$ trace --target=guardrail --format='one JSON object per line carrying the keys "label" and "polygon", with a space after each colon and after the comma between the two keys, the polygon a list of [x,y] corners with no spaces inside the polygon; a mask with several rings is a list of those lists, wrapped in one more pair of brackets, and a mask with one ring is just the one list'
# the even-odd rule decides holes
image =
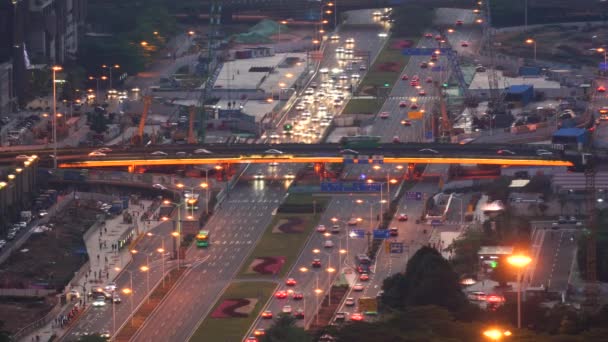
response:
{"label": "guardrail", "polygon": [[41,318],[21,329],[11,336],[13,341],[18,341],[22,339],[37,329],[46,325],[52,320],[57,317],[62,310],[62,304],[60,299],[58,297],[57,302],[53,308],[45,315]]}

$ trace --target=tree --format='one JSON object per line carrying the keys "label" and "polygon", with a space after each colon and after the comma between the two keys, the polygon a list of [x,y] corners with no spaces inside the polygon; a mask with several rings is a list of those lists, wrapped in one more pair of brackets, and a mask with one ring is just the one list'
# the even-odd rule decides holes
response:
{"label": "tree", "polygon": [[457,311],[466,306],[466,299],[460,287],[458,276],[452,269],[449,263],[435,249],[428,247],[423,247],[416,252],[408,262],[405,274],[392,276],[386,279],[383,285],[384,294],[382,298],[383,304],[390,309],[399,310],[413,306],[436,305],[446,308],[451,311]]}
{"label": "tree", "polygon": [[91,114],[90,123],[90,129],[96,133],[101,134],[107,131],[108,127],[107,126],[108,121],[105,117],[103,113],[93,113]]}
{"label": "tree", "polygon": [[291,315],[280,315],[273,324],[266,332],[261,341],[264,342],[281,342],[285,341],[302,342],[312,342],[312,337],[305,332],[304,329],[296,325],[296,318]]}
{"label": "tree", "polygon": [[8,332],[3,329],[4,327],[4,322],[2,321],[0,321],[0,342],[8,342],[12,341],[12,339]]}

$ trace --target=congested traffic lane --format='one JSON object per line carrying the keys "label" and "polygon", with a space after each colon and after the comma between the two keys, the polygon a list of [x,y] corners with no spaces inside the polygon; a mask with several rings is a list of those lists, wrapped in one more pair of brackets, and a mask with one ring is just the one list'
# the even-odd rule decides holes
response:
{"label": "congested traffic lane", "polygon": [[[350,88],[356,86],[360,80],[364,77],[371,62],[377,55],[381,49],[382,41],[378,39],[378,33],[383,32],[387,29],[381,25],[371,29],[367,27],[363,29],[350,25],[334,34],[329,34],[323,53],[323,57],[316,75],[300,95],[297,102],[276,131],[269,132],[265,135],[273,142],[299,142],[310,143],[319,141],[330,124],[331,120],[340,114],[351,95]],[[371,20],[371,10],[349,12],[348,24],[374,24]],[[358,56],[358,52],[365,54],[369,53],[369,61],[364,57]],[[291,130],[282,130],[286,124],[291,126]]]}
{"label": "congested traffic lane", "polygon": [[[304,319],[299,321],[301,325],[308,325],[316,312],[318,304],[326,294],[330,284],[334,282],[344,264],[353,265],[355,255],[364,252],[367,247],[367,240],[348,237],[347,232],[353,229],[363,229],[369,232],[369,207],[367,203],[379,202],[378,195],[363,195],[355,197],[348,195],[334,196],[319,221],[325,228],[325,232],[315,231],[308,241],[293,268],[279,286],[279,291],[287,291],[287,298],[280,299],[273,296],[266,307],[275,317],[281,313],[285,305],[291,306],[293,315],[301,308],[304,312]],[[272,324],[272,320],[259,317],[252,327],[268,329]],[[338,225],[341,231],[337,234],[331,234],[332,225]],[[288,286],[285,281],[290,278],[296,281],[295,286]],[[299,293],[303,294],[303,299],[293,299],[293,293]],[[348,225],[348,221],[357,218],[361,219],[354,225]],[[319,267],[314,267],[312,262],[317,258],[321,263]],[[332,241],[333,247],[325,247],[326,241]],[[321,289],[321,294],[315,294],[315,289]],[[371,217],[374,225],[376,217]],[[327,272],[331,268],[334,272]],[[337,219],[334,223],[331,218]]]}
{"label": "congested traffic lane", "polygon": [[[373,270],[367,283],[359,281],[356,277],[354,281],[366,285],[362,291],[356,291],[350,290],[346,297],[353,299],[348,301],[345,300],[340,307],[335,312],[345,312],[347,321],[351,314],[361,312],[358,303],[360,298],[367,297],[376,298],[382,289],[383,281],[389,276],[396,273],[405,271],[406,265],[410,257],[421,247],[428,241],[430,234],[430,227],[423,223],[415,223],[422,216],[424,209],[424,201],[408,199],[404,195],[398,205],[397,213],[388,226],[397,228],[397,236],[393,236],[386,241],[389,242],[402,242],[404,246],[403,254],[391,254],[387,252],[384,246],[381,246],[375,260]],[[430,195],[436,192],[438,188],[436,183],[430,183],[422,182],[416,184],[410,191]],[[401,215],[407,215],[406,221]]]}

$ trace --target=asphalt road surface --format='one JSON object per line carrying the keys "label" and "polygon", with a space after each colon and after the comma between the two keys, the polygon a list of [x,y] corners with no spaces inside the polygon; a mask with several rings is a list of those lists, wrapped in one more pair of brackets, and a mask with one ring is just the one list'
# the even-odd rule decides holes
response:
{"label": "asphalt road surface", "polygon": [[189,250],[188,260],[201,260],[200,264],[195,262],[162,304],[150,317],[133,341],[186,341],[199,324],[202,317],[207,315],[222,291],[232,279],[272,219],[272,214],[285,194],[285,188],[278,182],[265,182],[264,186],[258,186],[253,182],[237,184],[218,211],[216,211],[206,226],[209,230],[211,244],[209,248]]}

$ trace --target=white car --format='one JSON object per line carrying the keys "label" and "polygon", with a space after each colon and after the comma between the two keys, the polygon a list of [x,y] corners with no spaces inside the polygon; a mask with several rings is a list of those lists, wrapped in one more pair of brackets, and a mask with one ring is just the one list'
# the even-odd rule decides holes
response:
{"label": "white car", "polygon": [[168,189],[164,186],[160,184],[154,184],[152,187],[159,190],[166,190]]}
{"label": "white car", "polygon": [[295,109],[298,111],[302,111],[306,108],[305,107],[303,104],[299,104],[295,106]]}
{"label": "white car", "polygon": [[19,155],[15,158],[18,160],[28,160],[30,157],[26,155]]}
{"label": "white car", "polygon": [[353,291],[354,291],[358,292],[363,291],[364,287],[362,284],[358,283],[356,283],[353,287]]}
{"label": "white car", "polygon": [[350,218],[348,222],[347,221],[348,225],[352,226],[357,225],[358,221],[356,218]]}
{"label": "white car", "polygon": [[264,178],[264,174],[260,171],[259,171],[254,175],[254,179],[262,179]]}
{"label": "white car", "polygon": [[536,154],[539,156],[553,156],[553,153],[547,150],[544,149],[540,149],[536,151]]}
{"label": "white car", "polygon": [[385,119],[389,118],[390,114],[389,112],[381,112],[379,115],[380,118]]}
{"label": "white car", "polygon": [[94,151],[88,154],[88,155],[92,157],[101,157],[106,156],[106,154],[98,151]]}
{"label": "white car", "polygon": [[326,240],[324,243],[324,248],[330,248],[334,247],[334,244],[332,240]]}
{"label": "white car", "polygon": [[379,34],[378,32],[378,37],[383,38],[389,37],[387,36],[389,35],[385,32],[380,32]]}
{"label": "white car", "polygon": [[154,151],[156,152],[152,152],[151,155],[158,156],[167,156],[168,154],[162,151]]}
{"label": "white car", "polygon": [[96,150],[103,153],[108,153],[113,151],[109,148],[107,147],[103,147]]}
{"label": "white car", "polygon": [[292,172],[288,172],[285,176],[285,179],[294,179],[295,177],[295,176]]}
{"label": "white car", "polygon": [[106,305],[105,297],[101,296],[97,296],[92,303],[92,306],[97,307],[101,307]]}
{"label": "white car", "polygon": [[345,43],[349,44],[353,44],[355,43],[355,39],[353,38],[347,38],[345,41]]}
{"label": "white car", "polygon": [[325,225],[321,224],[317,226],[316,231],[322,233],[326,232],[326,230],[327,230]]}
{"label": "white car", "polygon": [[286,314],[291,314],[292,312],[292,307],[289,305],[285,305],[284,307],[283,305],[282,312]]}
{"label": "white car", "polygon": [[111,292],[116,290],[117,286],[115,282],[109,282],[104,288],[106,291]]}
{"label": "white car", "polygon": [[333,41],[336,41],[340,39],[340,36],[338,35],[333,35],[329,38]]}
{"label": "white car", "polygon": [[201,149],[203,148],[194,150],[194,154],[212,154],[212,152],[206,149]]}

